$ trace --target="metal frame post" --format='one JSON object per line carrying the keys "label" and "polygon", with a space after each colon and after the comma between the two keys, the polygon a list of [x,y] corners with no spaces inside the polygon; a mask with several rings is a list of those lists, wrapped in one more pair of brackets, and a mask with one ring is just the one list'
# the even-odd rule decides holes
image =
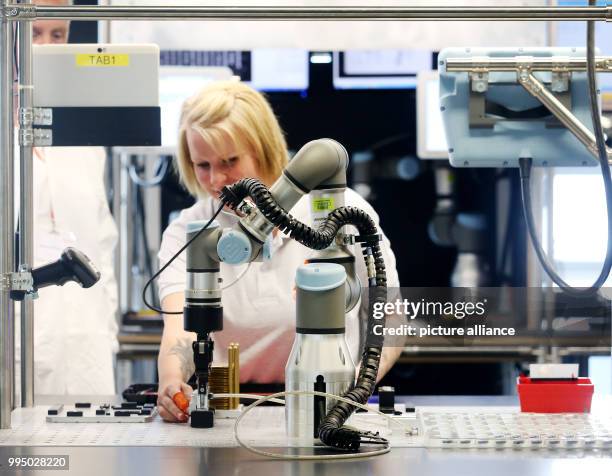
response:
{"label": "metal frame post", "polygon": [[[20,151],[20,175],[19,220],[20,231],[19,238],[20,261],[19,268],[23,271],[29,271],[33,265],[33,125],[33,91],[32,60],[32,21],[19,21],[19,131]],[[26,298],[21,303],[21,407],[34,407],[34,306],[31,298]],[[30,4],[32,0],[25,0],[24,5]]]}
{"label": "metal frame post", "polygon": [[[13,134],[13,31],[12,24],[4,15],[0,20],[0,41],[2,46],[0,56],[0,429],[10,429],[14,379],[14,305],[10,298],[10,288],[9,275],[14,269],[14,206],[13,195],[14,191]],[[3,8],[7,5],[7,0],[0,0],[0,4]]]}

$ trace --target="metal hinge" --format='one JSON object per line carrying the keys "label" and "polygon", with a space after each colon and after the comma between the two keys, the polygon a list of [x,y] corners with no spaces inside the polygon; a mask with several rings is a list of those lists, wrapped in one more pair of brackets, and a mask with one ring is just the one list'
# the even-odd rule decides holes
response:
{"label": "metal hinge", "polygon": [[53,123],[53,108],[34,108],[33,125],[46,126],[51,126]]}
{"label": "metal hinge", "polygon": [[45,126],[51,126],[53,122],[53,108],[19,108],[19,118],[20,126],[25,129],[32,125]]}
{"label": "metal hinge", "polygon": [[36,146],[41,147],[52,146],[53,142],[53,137],[51,129],[42,129],[35,128],[31,129],[19,129],[19,146],[31,147]]}

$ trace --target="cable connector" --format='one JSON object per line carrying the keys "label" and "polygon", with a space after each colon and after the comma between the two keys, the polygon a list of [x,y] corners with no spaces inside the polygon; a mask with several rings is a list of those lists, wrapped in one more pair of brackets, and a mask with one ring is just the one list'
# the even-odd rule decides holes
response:
{"label": "cable connector", "polygon": [[364,444],[371,444],[388,445],[389,441],[385,438],[380,436],[379,432],[364,431],[360,431],[360,442]]}
{"label": "cable connector", "polygon": [[376,278],[376,272],[375,261],[370,248],[367,249],[367,255],[366,253],[365,260],[366,268],[368,279],[371,279]]}
{"label": "cable connector", "polygon": [[242,200],[236,195],[230,187],[224,186],[220,193],[220,198],[222,202],[223,202],[232,209],[236,209],[240,204]]}
{"label": "cable connector", "polygon": [[520,177],[523,179],[529,179],[531,174],[532,164],[533,160],[530,158],[521,158],[519,159],[519,163]]}
{"label": "cable connector", "polygon": [[320,431],[319,438],[327,445],[337,449],[354,452],[359,449],[361,442],[361,432],[359,430],[349,427],[343,426],[343,427],[332,429],[326,429],[324,436],[322,431]]}

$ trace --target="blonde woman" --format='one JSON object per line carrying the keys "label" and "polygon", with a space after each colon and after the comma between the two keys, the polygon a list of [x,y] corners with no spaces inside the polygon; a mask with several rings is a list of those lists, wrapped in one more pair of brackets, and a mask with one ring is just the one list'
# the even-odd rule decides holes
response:
{"label": "blonde woman", "polygon": [[[270,105],[260,93],[238,81],[213,83],[185,102],[182,113],[177,162],[180,178],[186,189],[199,200],[170,224],[164,233],[159,256],[161,267],[185,244],[186,226],[190,221],[209,219],[219,206],[219,193],[223,187],[246,177],[256,177],[269,186],[278,178],[287,162],[286,142]],[[296,269],[311,254],[310,250],[275,230],[272,241],[272,259],[266,262],[255,262],[237,284],[223,291],[224,324],[223,331],[215,333],[214,363],[226,364],[227,347],[230,342],[240,343],[241,382],[272,383],[284,381],[284,369],[295,335],[295,309],[292,292]],[[165,421],[182,422],[189,418],[172,402],[172,396],[180,391],[189,396],[192,390],[186,383],[194,371],[192,344],[196,335],[183,330],[183,316],[165,314],[163,336],[158,360],[159,378],[158,403],[160,414]],[[159,277],[159,292],[163,310],[167,312],[181,311],[184,305],[185,259],[183,254]],[[365,310],[356,308],[347,315],[347,338],[353,359],[357,362],[360,356],[358,320]],[[383,249],[389,286],[399,286],[394,257],[387,239],[383,234]],[[372,207],[352,190],[346,189],[346,204],[362,208],[378,222],[378,218]],[[383,354],[379,374],[380,379],[394,363],[401,349],[389,348]],[[296,218],[306,223],[310,222],[308,202],[304,196],[291,211]],[[221,274],[224,283],[231,283],[243,272],[246,265],[236,267],[221,265]],[[233,226],[239,218],[225,211],[216,218],[222,227]],[[358,259],[358,271],[362,283],[367,283],[364,263]]]}

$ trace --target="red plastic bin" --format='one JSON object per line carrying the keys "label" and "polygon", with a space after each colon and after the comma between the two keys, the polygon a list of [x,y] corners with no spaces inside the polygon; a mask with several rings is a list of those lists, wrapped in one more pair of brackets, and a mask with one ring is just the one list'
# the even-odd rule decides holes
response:
{"label": "red plastic bin", "polygon": [[543,413],[590,413],[591,403],[594,387],[589,378],[579,378],[575,380],[532,380],[528,377],[520,376],[517,381],[517,387],[522,412]]}

